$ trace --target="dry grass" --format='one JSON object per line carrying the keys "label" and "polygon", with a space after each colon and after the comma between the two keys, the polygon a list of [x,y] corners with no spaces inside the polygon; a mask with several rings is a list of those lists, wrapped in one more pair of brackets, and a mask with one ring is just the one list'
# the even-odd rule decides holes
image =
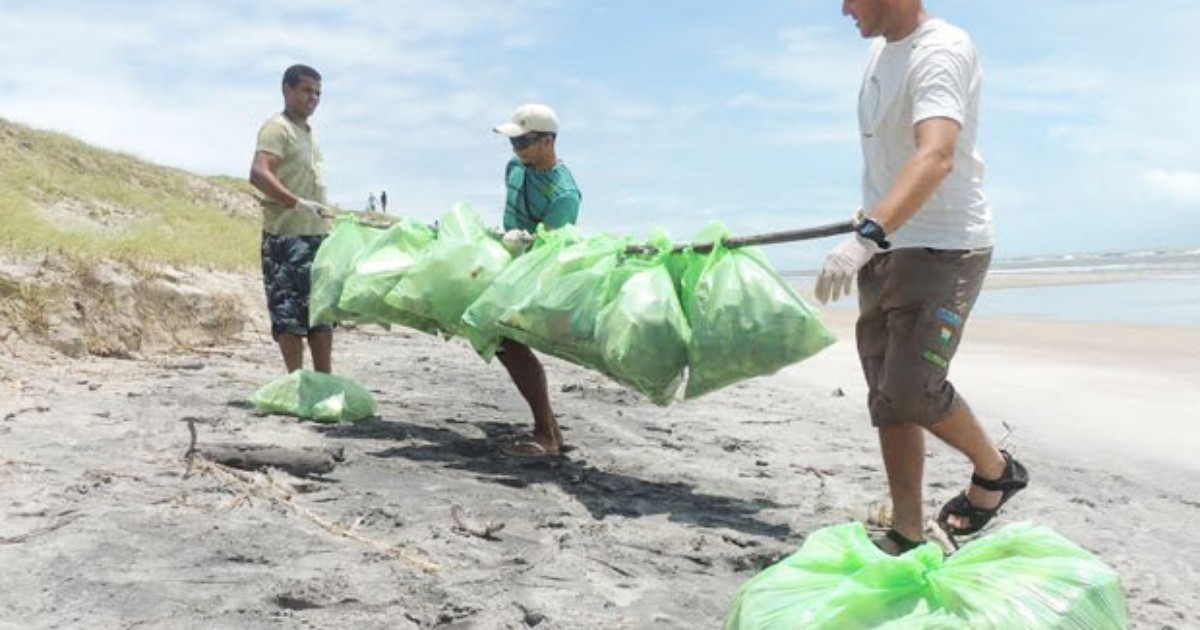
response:
{"label": "dry grass", "polygon": [[29,282],[16,283],[0,278],[0,321],[10,321],[19,332],[41,336],[49,332],[51,305],[58,295],[54,289],[40,286]]}
{"label": "dry grass", "polygon": [[141,161],[135,157],[98,149],[61,134],[39,131],[0,120],[0,212],[6,219],[0,223],[0,250],[31,254],[60,249],[86,261],[105,258],[134,262],[160,262],[228,269],[251,269],[257,263],[259,224],[256,199],[248,183],[231,177],[202,177]]}

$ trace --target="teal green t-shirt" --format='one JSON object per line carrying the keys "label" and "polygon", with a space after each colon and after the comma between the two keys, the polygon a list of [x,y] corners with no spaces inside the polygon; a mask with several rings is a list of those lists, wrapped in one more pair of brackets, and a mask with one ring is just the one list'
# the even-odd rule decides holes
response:
{"label": "teal green t-shirt", "polygon": [[581,194],[572,175],[566,165],[560,162],[548,170],[542,171],[526,167],[515,158],[508,163],[506,170],[507,194],[503,225],[505,230],[520,229],[533,233],[542,222],[548,228],[554,229],[576,222],[581,198]]}

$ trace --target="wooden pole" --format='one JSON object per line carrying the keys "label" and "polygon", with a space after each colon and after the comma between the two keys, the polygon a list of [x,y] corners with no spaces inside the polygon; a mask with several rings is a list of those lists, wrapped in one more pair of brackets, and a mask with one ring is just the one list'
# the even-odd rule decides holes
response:
{"label": "wooden pole", "polygon": [[[766,245],[815,239],[853,232],[856,226],[854,219],[840,222],[807,228],[723,239],[722,244],[729,249],[749,246]],[[330,209],[330,218],[349,215],[354,217],[361,223],[370,227],[387,228],[401,220],[394,216],[368,212],[340,211]],[[672,251],[679,252],[689,249],[701,253],[708,253],[717,245],[713,241],[700,243],[680,244],[673,245]],[[630,245],[625,252],[629,254],[653,254],[657,252],[657,248],[651,245]],[[501,232],[492,232],[498,238],[504,234]]]}

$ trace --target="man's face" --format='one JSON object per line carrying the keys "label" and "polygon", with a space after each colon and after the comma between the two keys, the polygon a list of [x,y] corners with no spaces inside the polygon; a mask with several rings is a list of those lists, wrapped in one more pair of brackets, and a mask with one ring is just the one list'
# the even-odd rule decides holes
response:
{"label": "man's face", "polygon": [[550,135],[537,132],[532,132],[510,139],[514,153],[522,164],[527,165],[543,162],[542,157],[550,143]]}
{"label": "man's face", "polygon": [[320,81],[308,76],[301,76],[299,82],[294,86],[283,85],[286,109],[306,117],[311,116],[315,111],[319,102],[321,93],[321,85]]}
{"label": "man's face", "polygon": [[842,14],[853,18],[863,38],[870,38],[883,35],[888,19],[888,0],[842,0]]}

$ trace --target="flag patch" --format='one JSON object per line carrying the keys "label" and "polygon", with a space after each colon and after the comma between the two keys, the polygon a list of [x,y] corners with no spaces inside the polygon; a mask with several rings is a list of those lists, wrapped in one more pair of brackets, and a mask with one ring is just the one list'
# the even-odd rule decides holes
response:
{"label": "flag patch", "polygon": [[948,367],[948,361],[941,356],[930,350],[925,350],[922,356],[924,359],[937,366],[944,369]]}
{"label": "flag patch", "polygon": [[954,312],[944,308],[939,308],[937,311],[937,316],[942,320],[953,327],[957,328],[961,327],[963,320],[961,316]]}

